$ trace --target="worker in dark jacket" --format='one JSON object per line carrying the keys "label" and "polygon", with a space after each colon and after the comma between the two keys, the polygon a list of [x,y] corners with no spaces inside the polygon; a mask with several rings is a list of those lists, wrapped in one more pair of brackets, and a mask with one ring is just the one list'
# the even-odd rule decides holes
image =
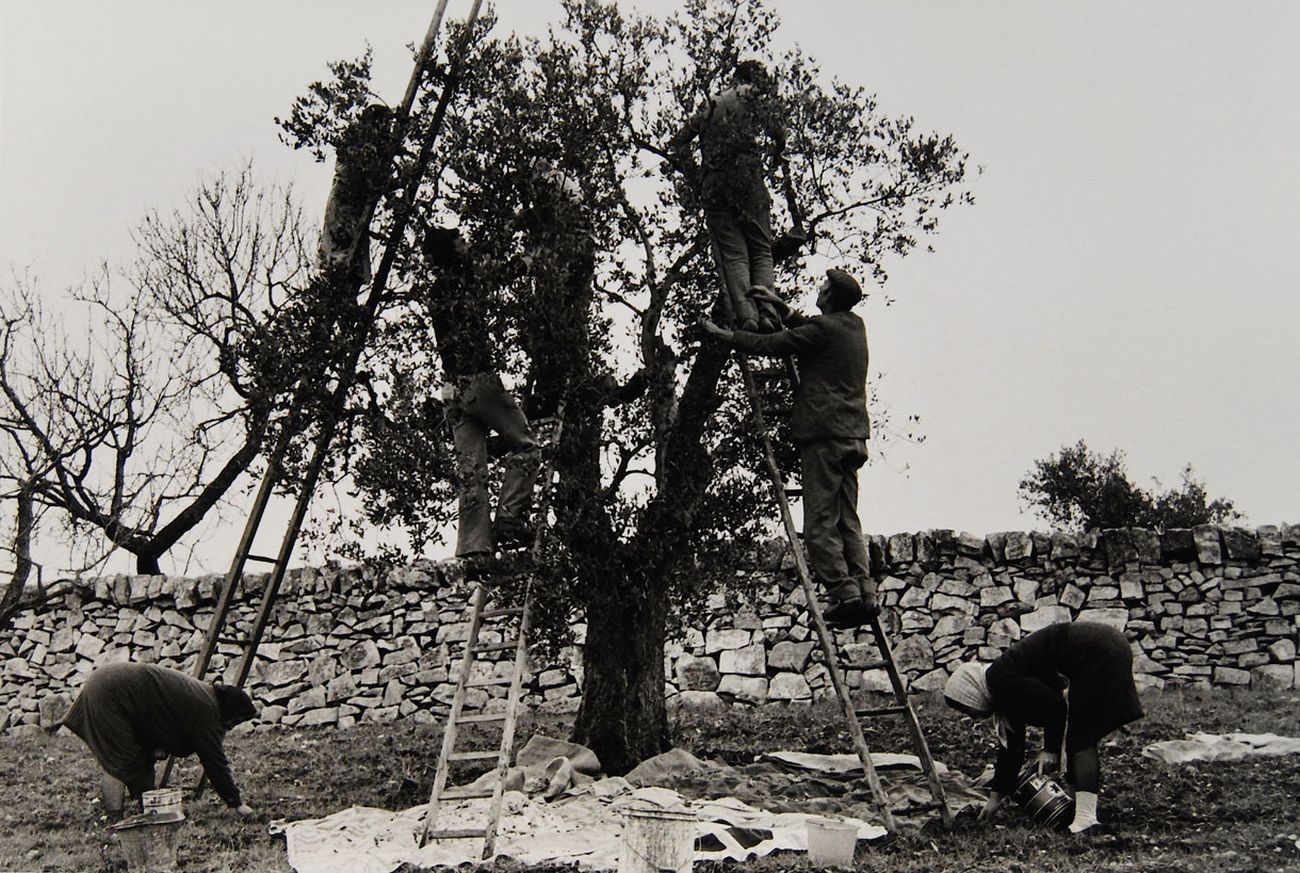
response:
{"label": "worker in dark jacket", "polygon": [[944,694],[949,705],[974,717],[997,716],[999,747],[990,797],[980,817],[986,820],[1015,789],[1024,758],[1026,724],[1044,728],[1044,745],[1036,760],[1039,772],[1053,772],[1060,766],[1062,742],[1068,759],[1067,774],[1075,784],[1075,815],[1069,831],[1079,833],[1098,824],[1096,813],[1100,774],[1097,744],[1104,736],[1143,715],[1132,672],[1132,651],[1123,633],[1103,624],[1077,622],[1052,625],[1029,634],[988,666],[973,662],[961,664],[946,683]]}
{"label": "worker in dark jacket", "polygon": [[250,817],[254,812],[242,799],[231,772],[223,746],[224,736],[233,726],[256,717],[256,709],[246,693],[235,687],[204,683],[178,671],[154,665],[127,662],[103,665],[88,677],[62,724],[85,741],[104,771],[101,781],[105,811],[111,814],[121,814],[127,790],[133,798],[155,787],[154,766],[160,752],[179,757],[196,754],[217,794],[243,817]]}
{"label": "worker in dark jacket", "polygon": [[823,315],[806,319],[774,295],[763,291],[763,298],[777,308],[785,328],[770,334],[724,329],[707,320],[701,323],[707,331],[741,352],[769,356],[796,356],[800,375],[790,422],[792,439],[799,445],[803,494],[804,540],[815,579],[826,588],[834,603],[824,616],[833,626],[858,627],[879,613],[874,583],[870,578],[867,552],[857,512],[858,471],[866,459],[869,422],[866,406],[867,340],[864,324],[850,309],[863,298],[860,284],[844,270],[829,269],[816,302]]}

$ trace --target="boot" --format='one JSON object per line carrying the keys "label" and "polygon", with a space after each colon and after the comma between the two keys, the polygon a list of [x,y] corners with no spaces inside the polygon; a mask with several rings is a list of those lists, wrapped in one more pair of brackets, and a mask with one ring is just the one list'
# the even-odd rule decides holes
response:
{"label": "boot", "polygon": [[867,623],[873,616],[861,598],[853,598],[834,603],[823,615],[824,620],[828,627],[835,629],[846,629],[859,627]]}

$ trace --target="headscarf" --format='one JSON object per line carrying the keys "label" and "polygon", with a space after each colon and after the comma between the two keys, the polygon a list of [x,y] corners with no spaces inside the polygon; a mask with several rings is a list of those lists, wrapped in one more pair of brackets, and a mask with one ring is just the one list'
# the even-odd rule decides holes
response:
{"label": "headscarf", "polygon": [[959,704],[982,715],[992,714],[994,710],[993,700],[987,684],[986,675],[987,665],[976,662],[965,662],[958,666],[945,684],[944,693],[945,699]]}
{"label": "headscarf", "polygon": [[257,711],[251,699],[242,689],[217,682],[213,686],[221,719],[224,724],[237,724],[254,719],[257,715]]}

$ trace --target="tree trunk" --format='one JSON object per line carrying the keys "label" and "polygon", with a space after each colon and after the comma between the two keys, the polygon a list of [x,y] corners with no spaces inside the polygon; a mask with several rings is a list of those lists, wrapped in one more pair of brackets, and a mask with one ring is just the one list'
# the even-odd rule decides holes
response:
{"label": "tree trunk", "polygon": [[675,427],[669,433],[664,448],[662,469],[657,471],[658,489],[642,517],[641,527],[630,543],[611,542],[627,571],[591,588],[586,606],[587,634],[584,650],[584,681],[582,699],[574,729],[574,740],[594,749],[607,773],[623,774],[642,761],[669,748],[668,724],[664,696],[664,651],[670,582],[687,548],[695,509],[712,475],[703,442],[705,426],[716,403],[718,381],[729,354],[716,343],[701,349],[683,392]]}
{"label": "tree trunk", "polygon": [[668,728],[664,696],[664,650],[667,604],[663,587],[652,583],[633,596],[611,596],[614,592],[595,597],[587,604],[587,634],[584,650],[585,678],[581,703],[573,733],[574,740],[593,749],[607,774],[623,775],[643,760],[668,749]]}
{"label": "tree trunk", "polygon": [[29,481],[21,483],[16,498],[15,530],[12,550],[15,558],[15,568],[9,584],[0,600],[0,629],[8,628],[15,615],[33,566],[31,558],[31,541],[35,520],[33,484]]}

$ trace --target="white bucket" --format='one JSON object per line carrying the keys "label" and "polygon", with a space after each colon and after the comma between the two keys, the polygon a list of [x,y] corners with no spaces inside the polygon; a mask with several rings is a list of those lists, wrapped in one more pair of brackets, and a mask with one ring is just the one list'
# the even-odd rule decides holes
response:
{"label": "white bucket", "polygon": [[169,816],[182,813],[183,793],[180,788],[163,788],[142,792],[142,808],[144,813]]}
{"label": "white bucket", "polygon": [[849,866],[853,864],[857,840],[858,828],[856,824],[835,820],[811,818],[807,820],[806,830],[809,861],[815,865],[838,866]]}
{"label": "white bucket", "polygon": [[625,814],[620,849],[618,873],[680,873],[691,870],[693,863],[697,819],[695,814],[651,809],[628,809]]}

